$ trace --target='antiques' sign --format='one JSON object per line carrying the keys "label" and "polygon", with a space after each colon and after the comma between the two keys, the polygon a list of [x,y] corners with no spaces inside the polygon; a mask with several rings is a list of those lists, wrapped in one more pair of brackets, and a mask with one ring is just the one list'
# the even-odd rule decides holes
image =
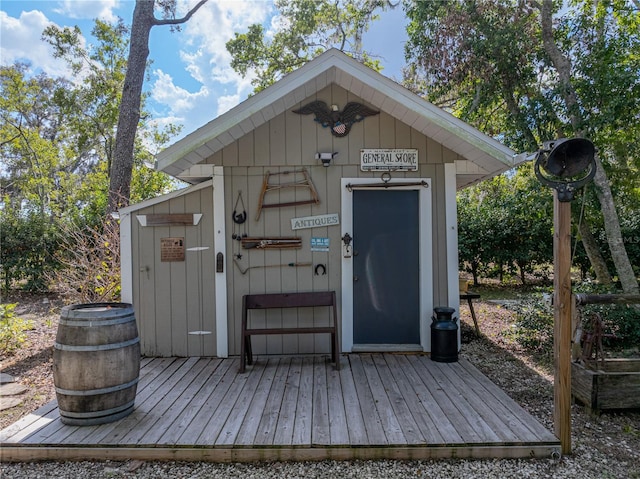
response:
{"label": "'antiques' sign", "polygon": [[160,239],[160,244],[161,262],[185,261],[185,242],[183,237],[165,237]]}
{"label": "'antiques' sign", "polygon": [[331,226],[335,225],[339,225],[339,217],[338,212],[334,214],[330,214],[306,217],[294,218],[291,219],[291,226],[292,230],[304,229],[309,228]]}
{"label": "'antiques' sign", "polygon": [[418,171],[418,149],[361,149],[361,171]]}

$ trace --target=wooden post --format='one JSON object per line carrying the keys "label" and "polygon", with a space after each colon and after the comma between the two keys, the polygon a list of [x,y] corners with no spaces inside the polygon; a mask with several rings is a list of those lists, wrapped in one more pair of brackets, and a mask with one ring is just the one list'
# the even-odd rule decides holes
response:
{"label": "wooden post", "polygon": [[561,450],[563,454],[571,454],[571,308],[571,238],[570,234],[571,226],[571,202],[559,202],[556,192],[554,190],[554,364],[555,368],[554,381],[554,431],[561,444]]}

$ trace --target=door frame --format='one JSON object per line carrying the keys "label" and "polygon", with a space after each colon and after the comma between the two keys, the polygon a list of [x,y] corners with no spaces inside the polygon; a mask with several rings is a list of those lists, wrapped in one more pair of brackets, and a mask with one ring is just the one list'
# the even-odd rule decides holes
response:
{"label": "door frame", "polygon": [[[432,187],[430,178],[400,178],[390,180],[388,184],[394,185],[393,190],[419,190],[419,245],[420,336],[420,344],[424,351],[428,351],[430,337],[427,320],[433,308],[433,288],[422,286],[432,284],[433,278],[432,218]],[[342,329],[342,352],[353,352],[353,257],[345,257],[345,245],[341,240],[342,304],[341,309]],[[353,234],[353,190],[362,185],[381,184],[380,178],[341,178],[341,217],[341,238],[347,233]],[[366,189],[376,189],[383,190],[387,189],[382,184],[379,188],[368,185]],[[427,185],[416,184],[423,182]]]}

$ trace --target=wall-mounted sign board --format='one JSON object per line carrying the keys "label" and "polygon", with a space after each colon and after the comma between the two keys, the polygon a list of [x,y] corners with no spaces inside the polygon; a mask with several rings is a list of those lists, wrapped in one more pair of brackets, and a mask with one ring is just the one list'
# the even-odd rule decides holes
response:
{"label": "wall-mounted sign board", "polygon": [[166,237],[164,238],[160,238],[160,246],[161,262],[177,262],[185,260],[185,244],[184,237]]}
{"label": "wall-mounted sign board", "polygon": [[360,149],[361,165],[361,171],[418,171],[418,149]]}
{"label": "wall-mounted sign board", "polygon": [[328,252],[330,244],[330,238],[326,237],[311,237],[311,252]]}
{"label": "wall-mounted sign board", "polygon": [[294,218],[291,219],[291,226],[292,230],[319,227],[331,226],[340,224],[339,217],[339,213],[331,214]]}
{"label": "wall-mounted sign board", "polygon": [[200,213],[189,213],[187,214],[155,214],[137,215],[137,219],[141,226],[145,227],[150,226],[192,226],[198,224],[203,215]]}

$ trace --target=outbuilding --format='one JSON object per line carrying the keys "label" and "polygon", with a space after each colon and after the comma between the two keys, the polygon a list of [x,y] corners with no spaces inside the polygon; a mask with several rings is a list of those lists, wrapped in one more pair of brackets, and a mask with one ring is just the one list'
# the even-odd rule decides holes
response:
{"label": "outbuilding", "polygon": [[[191,184],[188,188],[121,209],[122,300],[134,304],[144,356],[232,356],[241,354],[242,297],[246,294],[336,291],[341,351],[431,351],[430,319],[435,306],[459,307],[456,190],[504,172],[524,160],[504,145],[337,50],[331,49],[159,153],[156,168]],[[253,352],[260,354],[328,353],[332,347],[328,335],[291,334],[254,337]],[[263,326],[298,327],[325,325],[331,320],[327,308],[301,308],[252,312],[252,321]]]}

